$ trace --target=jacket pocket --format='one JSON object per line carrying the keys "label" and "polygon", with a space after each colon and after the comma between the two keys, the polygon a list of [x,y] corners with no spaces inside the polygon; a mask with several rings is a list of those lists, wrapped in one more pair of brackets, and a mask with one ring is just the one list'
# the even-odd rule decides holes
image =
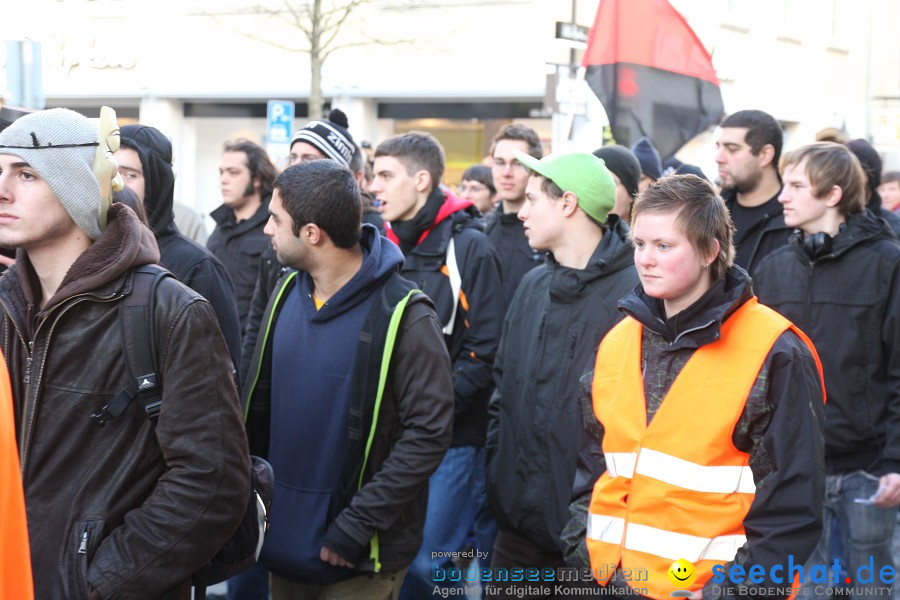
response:
{"label": "jacket pocket", "polygon": [[89,599],[88,569],[96,551],[102,540],[104,524],[104,520],[89,520],[76,523],[71,533],[69,547],[66,551],[67,562],[69,566],[66,573],[67,587],[66,598],[70,600]]}

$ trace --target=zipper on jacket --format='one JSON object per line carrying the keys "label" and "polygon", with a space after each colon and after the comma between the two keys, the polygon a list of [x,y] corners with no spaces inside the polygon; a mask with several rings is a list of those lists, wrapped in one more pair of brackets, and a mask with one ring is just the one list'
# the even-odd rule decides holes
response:
{"label": "zipper on jacket", "polygon": [[[29,385],[25,392],[26,397],[22,413],[23,426],[21,435],[20,458],[20,470],[24,477],[27,471],[31,440],[34,427],[34,417],[36,400],[32,398],[32,388],[40,386],[40,376],[36,379],[32,387],[31,383],[31,368],[33,364],[33,356],[29,356],[26,365],[26,375]],[[53,336],[56,326],[62,316],[72,308],[92,295],[88,293],[74,295],[58,308],[58,312],[53,319],[47,334],[48,345]],[[49,319],[49,317],[41,321],[35,329],[32,341],[28,342],[29,354],[33,355],[34,340],[38,338],[41,329]],[[110,302],[122,297],[121,293],[115,293],[108,297],[102,298],[95,296],[97,302]],[[42,358],[39,373],[44,371],[48,353],[45,351]]]}
{"label": "zipper on jacket", "polygon": [[26,359],[26,363],[25,374],[23,380],[25,384],[30,384],[33,351],[34,343],[33,341],[28,342],[29,355]]}
{"label": "zipper on jacket", "polygon": [[692,328],[685,330],[676,336],[676,337],[669,346],[671,346],[678,342],[681,338],[690,333],[696,332],[704,329],[715,323],[715,319],[703,325]]}
{"label": "zipper on jacket", "polygon": [[547,314],[546,310],[541,316],[541,320],[539,325],[539,329],[537,339],[540,340],[543,338],[544,327],[546,320]]}
{"label": "zipper on jacket", "polygon": [[87,529],[85,529],[82,535],[80,544],[76,554],[87,554],[87,547],[89,536]]}

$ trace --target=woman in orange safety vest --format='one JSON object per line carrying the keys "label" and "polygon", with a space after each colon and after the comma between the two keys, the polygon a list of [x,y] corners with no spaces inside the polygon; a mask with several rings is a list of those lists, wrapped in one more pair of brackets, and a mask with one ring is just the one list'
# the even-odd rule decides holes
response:
{"label": "woman in orange safety vest", "polygon": [[[587,543],[594,577],[613,594],[632,597],[635,593],[659,600],[681,594],[710,599],[734,595],[737,581],[713,581],[713,568],[718,564],[726,575],[734,564],[764,573],[759,584],[742,579],[760,597],[785,597],[791,581],[770,575],[772,566],[804,563],[820,538],[824,474],[823,417],[824,389],[817,353],[808,338],[781,315],[757,303],[746,271],[733,265],[733,224],[724,203],[707,181],[692,175],[666,177],[641,194],[633,206],[631,235],[641,284],[618,304],[627,315],[601,342],[596,360],[592,393],[594,413],[603,431],[602,448],[606,469],[594,486],[588,516]],[[680,558],[691,567],[675,568]]]}
{"label": "woman in orange safety vest", "polygon": [[32,576],[23,491],[20,472],[13,414],[13,401],[6,364],[0,354],[0,541],[0,598],[6,599],[29,600],[33,598]]}

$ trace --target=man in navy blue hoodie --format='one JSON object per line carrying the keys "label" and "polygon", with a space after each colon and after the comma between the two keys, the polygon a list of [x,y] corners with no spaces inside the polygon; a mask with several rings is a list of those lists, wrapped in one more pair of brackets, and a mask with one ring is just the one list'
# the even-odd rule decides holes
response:
{"label": "man in navy blue hoodie", "polygon": [[293,267],[274,287],[260,333],[244,400],[251,451],[267,457],[275,469],[277,492],[270,514],[272,525],[259,559],[270,570],[272,600],[329,595],[377,600],[395,598],[407,569],[421,545],[429,477],[439,465],[450,442],[453,402],[450,363],[432,302],[398,273],[404,258],[397,247],[380,236],[374,226],[361,224],[359,189],[350,171],[333,161],[318,160],[291,166],[276,179],[265,230],[280,263]]}

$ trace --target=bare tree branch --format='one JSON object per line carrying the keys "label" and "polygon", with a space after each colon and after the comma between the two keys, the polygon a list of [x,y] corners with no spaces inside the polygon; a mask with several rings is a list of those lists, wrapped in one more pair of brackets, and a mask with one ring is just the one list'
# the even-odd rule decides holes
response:
{"label": "bare tree branch", "polygon": [[336,38],[347,19],[355,8],[364,3],[363,0],[356,0],[348,4],[345,8],[343,15],[341,15],[338,21],[331,26],[327,32],[327,36],[324,42],[321,43],[322,48],[328,48]]}
{"label": "bare tree branch", "polygon": [[[235,9],[228,8],[215,12],[200,9],[192,14],[214,19],[218,23],[247,38],[288,52],[309,55],[310,65],[310,95],[308,105],[309,116],[321,116],[323,102],[321,86],[323,64],[337,50],[376,44],[383,45],[412,44],[415,40],[401,39],[382,40],[366,35],[351,42],[338,43],[339,36],[346,29],[350,17],[363,6],[375,4],[375,0],[282,0],[278,3],[258,1],[252,5]],[[263,24],[273,21],[287,24],[290,28],[302,33],[308,46],[284,43],[282,38],[265,37],[247,30],[247,24],[240,28],[233,26],[225,20],[255,15]],[[414,8],[428,7],[429,2],[379,2],[379,9]],[[491,0],[479,0],[483,3]]]}

